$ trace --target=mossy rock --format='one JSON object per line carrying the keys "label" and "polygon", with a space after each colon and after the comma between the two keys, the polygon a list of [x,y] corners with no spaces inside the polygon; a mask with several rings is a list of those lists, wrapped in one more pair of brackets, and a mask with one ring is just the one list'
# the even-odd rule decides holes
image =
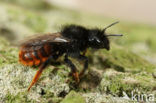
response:
{"label": "mossy rock", "polygon": [[21,0],[23,1],[19,0],[0,0],[1,1],[12,4],[17,5],[19,5],[28,9],[42,10],[45,10],[43,9],[47,10],[53,7],[51,6],[53,5],[51,5],[47,2],[43,0],[37,1],[39,0],[32,0],[34,1],[28,0]]}
{"label": "mossy rock", "polygon": [[8,64],[17,63],[18,61],[18,51],[17,47],[13,46],[10,46],[10,44],[5,38],[1,37],[0,39],[1,43],[0,48],[0,66],[2,66],[6,64]]}
{"label": "mossy rock", "polygon": [[144,71],[152,73],[154,70],[155,72],[155,65],[152,64],[148,62],[148,61],[141,57],[137,54],[132,52],[133,51],[127,50],[126,50],[122,47],[112,44],[111,45],[111,50],[109,51],[104,50],[100,50],[94,53],[91,53],[94,51],[89,51],[88,53],[89,59],[90,57],[90,60],[93,64],[90,65],[92,66],[96,65],[96,68],[98,68],[102,70],[104,70],[108,68],[112,68],[116,70],[117,71],[123,72],[127,72],[136,73]]}
{"label": "mossy rock", "polygon": [[[2,20],[0,20],[1,24],[0,25],[3,25],[3,29],[6,26],[9,30],[12,26],[13,23],[15,25],[13,26],[24,25],[22,26],[36,32],[43,32],[47,26],[47,22],[45,18],[41,15],[39,13],[30,11],[31,10],[24,9],[18,6],[15,6],[11,4],[1,3],[0,1],[0,9],[1,7],[0,13],[2,16]],[[16,27],[17,30],[13,30],[15,31],[18,31],[19,27]],[[26,28],[24,31],[27,30]],[[9,28],[8,26],[9,24]]]}
{"label": "mossy rock", "polygon": [[156,86],[155,79],[152,75],[151,73],[143,72],[134,74],[128,73],[124,73],[115,71],[111,69],[109,70],[107,70],[103,75],[103,77],[100,85],[99,88],[100,91],[106,93],[111,94],[115,96],[123,97],[123,92],[125,92],[130,96],[132,92],[133,91],[134,91],[138,90],[140,93],[145,94],[145,93],[149,94],[151,93],[156,94],[155,87]]}
{"label": "mossy rock", "polygon": [[80,96],[82,95],[73,91],[72,91],[59,103],[86,103],[84,97]]}
{"label": "mossy rock", "polygon": [[[38,82],[34,85],[28,94],[27,89],[34,75],[37,70],[30,67],[24,66],[18,63],[18,47],[12,44],[15,43],[19,44],[19,39],[25,39],[25,37],[34,33],[41,32],[55,32],[59,31],[60,27],[65,24],[77,24],[85,26],[89,28],[96,27],[103,28],[110,23],[114,22],[114,20],[100,16],[83,12],[80,12],[62,8],[53,8],[43,9],[46,4],[42,3],[45,1],[37,1],[25,0],[23,2],[19,0],[6,1],[0,0],[0,12],[1,16],[0,23],[0,37],[1,42],[0,47],[0,98],[0,102],[25,103],[34,103],[38,102],[47,103],[61,103],[71,102],[90,103],[99,103],[103,102],[110,103],[132,103],[135,101],[128,100],[123,97],[125,92],[130,98],[132,90],[137,90],[142,91],[139,93],[148,93],[156,94],[155,92],[156,90],[155,77],[156,69],[155,62],[148,62],[150,61],[154,61],[155,54],[154,52],[156,43],[153,41],[156,41],[154,37],[156,30],[154,26],[145,25],[141,24],[123,22],[118,25],[113,27],[106,32],[111,33],[122,33],[125,35],[122,37],[117,39],[113,38],[110,38],[111,44],[110,43],[111,51],[99,50],[95,52],[89,49],[89,67],[88,71],[81,80],[80,84],[75,86],[74,82],[72,78],[68,76],[70,70],[67,66],[63,65],[56,67],[61,69],[55,70],[53,66],[48,67],[43,73],[41,77]],[[147,47],[147,48],[140,49],[137,51],[140,47],[138,43]],[[79,70],[83,67],[76,63]],[[148,53],[152,58],[148,59],[146,58]],[[150,34],[150,38],[148,35],[145,34]]]}

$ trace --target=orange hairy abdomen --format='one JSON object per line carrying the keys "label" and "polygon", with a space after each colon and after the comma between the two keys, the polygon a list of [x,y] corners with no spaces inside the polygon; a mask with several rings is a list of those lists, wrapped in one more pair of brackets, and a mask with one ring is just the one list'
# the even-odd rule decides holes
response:
{"label": "orange hairy abdomen", "polygon": [[19,54],[19,62],[20,62],[25,65],[30,66],[38,66],[46,61],[51,54],[51,45],[47,44],[43,45],[40,49],[35,50],[31,49],[33,50],[25,50],[30,48],[24,46],[20,49]]}

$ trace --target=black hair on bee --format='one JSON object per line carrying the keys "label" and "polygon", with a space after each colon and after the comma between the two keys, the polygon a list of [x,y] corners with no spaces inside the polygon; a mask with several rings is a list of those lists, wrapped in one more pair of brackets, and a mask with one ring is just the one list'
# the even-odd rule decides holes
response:
{"label": "black hair on bee", "polygon": [[72,24],[73,25],[68,25],[64,26],[61,32],[63,36],[64,36],[71,39],[78,40],[87,39],[88,37],[88,33],[89,29],[86,28],[81,26]]}
{"label": "black hair on bee", "polygon": [[110,49],[109,45],[110,45],[108,37],[111,36],[122,36],[122,34],[110,34],[108,36],[105,32],[108,28],[118,23],[119,22],[115,22],[102,29],[95,28],[93,29],[89,29],[82,26],[76,25],[68,25],[64,26],[64,27],[61,32],[61,34],[65,37],[69,38],[74,41],[78,43],[81,46],[79,47],[83,47],[86,46],[84,47],[98,48],[96,49],[104,48],[108,50]]}

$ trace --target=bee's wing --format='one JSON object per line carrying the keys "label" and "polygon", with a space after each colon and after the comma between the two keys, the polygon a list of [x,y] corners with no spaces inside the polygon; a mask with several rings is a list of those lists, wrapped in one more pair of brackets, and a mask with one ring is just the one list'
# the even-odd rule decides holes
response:
{"label": "bee's wing", "polygon": [[28,51],[37,50],[43,47],[44,44],[51,43],[66,43],[70,42],[70,39],[64,37],[59,33],[51,33],[43,35],[42,35],[35,37],[33,37],[27,40],[23,41],[20,45],[20,47],[21,47],[23,51]]}

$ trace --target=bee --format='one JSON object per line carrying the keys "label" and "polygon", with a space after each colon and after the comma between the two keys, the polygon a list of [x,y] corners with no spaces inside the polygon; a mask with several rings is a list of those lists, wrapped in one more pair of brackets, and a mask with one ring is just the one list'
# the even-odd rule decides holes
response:
{"label": "bee", "polygon": [[[80,79],[88,68],[88,59],[85,55],[85,53],[88,48],[103,49],[109,50],[110,48],[110,43],[108,37],[111,36],[122,36],[122,34],[110,34],[108,35],[105,33],[106,29],[118,23],[119,22],[114,22],[103,29],[99,29],[97,28],[93,29],[89,29],[82,26],[76,25],[68,25],[64,26],[60,32],[55,33],[51,33],[35,37],[25,41],[26,42],[21,43],[20,47],[19,56],[19,62],[27,66],[35,66],[39,67],[39,68],[34,77],[29,87],[28,86],[28,91],[29,91],[31,87],[35,84],[41,75],[44,69],[50,64],[52,60],[55,61],[60,57],[63,56],[64,58],[63,63],[67,65],[67,66],[71,68],[71,73],[76,82],[79,83]],[[76,67],[73,63],[69,58],[69,57],[74,58],[79,61],[83,61],[84,65],[82,70],[79,74]]]}

